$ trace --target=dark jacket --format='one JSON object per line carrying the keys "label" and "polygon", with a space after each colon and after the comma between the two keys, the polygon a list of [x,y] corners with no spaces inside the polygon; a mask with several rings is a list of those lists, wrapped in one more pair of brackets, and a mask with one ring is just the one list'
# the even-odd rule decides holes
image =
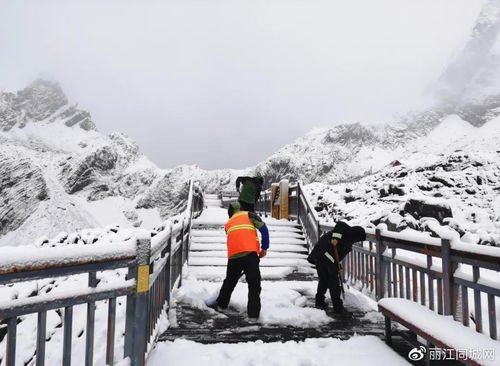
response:
{"label": "dark jacket", "polygon": [[[251,204],[255,204],[258,199],[259,199],[262,188],[263,182],[263,177],[255,177],[241,176],[236,179],[236,189],[240,192],[239,199],[240,201]],[[240,185],[242,186],[240,191]]]}
{"label": "dark jacket", "polygon": [[366,239],[366,234],[364,229],[359,226],[352,227],[341,221],[336,224],[333,230],[322,235],[307,258],[310,263],[317,265],[337,266],[335,259],[334,247],[331,243],[332,238],[338,239],[337,249],[340,262],[352,249],[353,243],[363,241]]}

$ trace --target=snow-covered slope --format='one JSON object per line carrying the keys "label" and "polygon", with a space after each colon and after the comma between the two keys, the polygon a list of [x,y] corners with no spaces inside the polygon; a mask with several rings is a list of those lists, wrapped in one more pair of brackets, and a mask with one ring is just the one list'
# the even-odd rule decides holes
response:
{"label": "snow-covered slope", "polygon": [[486,122],[481,125],[467,120],[465,114],[449,114],[435,108],[422,112],[409,114],[393,124],[364,125],[360,123],[339,125],[328,129],[316,129],[281,149],[255,167],[238,171],[229,169],[206,171],[196,166],[179,166],[172,169],[160,169],[141,153],[136,143],[121,133],[105,135],[98,132],[89,114],[69,104],[61,89],[55,84],[43,81],[38,81],[16,94],[0,93],[0,166],[5,173],[0,177],[0,245],[22,245],[31,243],[41,236],[53,237],[62,232],[71,232],[86,228],[102,227],[111,224],[151,228],[160,225],[163,220],[183,210],[190,178],[201,181],[206,191],[212,193],[222,189],[232,189],[237,176],[258,174],[264,176],[266,185],[284,178],[312,183],[334,184],[353,181],[379,172],[384,175],[390,162],[398,160],[408,169],[418,169],[451,156],[456,150],[473,151],[486,158],[500,146],[499,128],[500,122],[496,106],[482,105]]}
{"label": "snow-covered slope", "polygon": [[195,166],[185,166],[167,170],[160,169],[141,153],[136,143],[122,133],[104,135],[98,132],[90,114],[69,103],[61,88],[55,83],[39,80],[17,93],[0,93],[0,199],[0,245],[21,245],[32,244],[39,236],[53,237],[62,232],[71,232],[86,228],[104,227],[109,224],[119,224],[126,227],[137,226],[152,228],[184,208],[189,178],[198,178],[206,182],[208,188],[213,190],[235,178],[233,171],[220,171],[209,174]]}
{"label": "snow-covered slope", "polygon": [[412,148],[406,151],[406,156],[401,155],[398,166],[387,166],[379,172],[356,181],[330,185],[318,183],[310,184],[306,188],[322,218],[328,221],[341,219],[348,220],[367,226],[372,226],[382,222],[387,224],[391,230],[401,231],[408,227],[416,230],[429,231],[441,236],[444,228],[461,237],[463,241],[478,244],[500,245],[500,116],[492,120],[479,129],[470,125],[456,116],[450,116],[446,120],[427,136],[414,140]]}
{"label": "snow-covered slope", "polygon": [[417,164],[423,160],[435,160],[442,154],[450,153],[457,149],[477,149],[489,151],[498,144],[498,135],[494,127],[499,123],[494,110],[490,110],[489,122],[479,127],[455,114],[449,114],[433,109],[426,112],[408,114],[397,123],[386,124],[364,125],[360,123],[340,125],[330,129],[316,129],[291,144],[284,147],[256,167],[256,172],[266,177],[269,182],[284,176],[293,180],[300,179],[306,183],[317,182],[332,184],[356,179],[376,172],[395,160],[403,160]]}

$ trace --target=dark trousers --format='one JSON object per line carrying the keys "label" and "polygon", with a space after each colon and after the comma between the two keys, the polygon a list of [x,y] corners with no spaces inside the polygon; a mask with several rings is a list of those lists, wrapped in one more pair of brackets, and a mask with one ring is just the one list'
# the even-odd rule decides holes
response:
{"label": "dark trousers", "polygon": [[325,264],[320,262],[316,266],[317,273],[319,278],[318,283],[316,297],[316,303],[321,304],[325,302],[325,294],[327,290],[329,290],[333,305],[334,309],[342,309],[343,303],[341,297],[341,288],[339,280],[339,276],[338,271],[335,266]]}
{"label": "dark trousers", "polygon": [[240,207],[242,211],[255,212],[255,204],[251,204],[240,200],[238,202],[240,203]]}
{"label": "dark trousers", "polygon": [[256,253],[252,253],[243,257],[234,259],[229,259],[227,267],[226,276],[217,299],[217,305],[222,308],[227,308],[230,301],[231,295],[243,272],[248,285],[248,296],[247,311],[248,317],[253,318],[259,317],[261,306],[260,300],[261,284],[261,278],[259,266],[260,259]]}

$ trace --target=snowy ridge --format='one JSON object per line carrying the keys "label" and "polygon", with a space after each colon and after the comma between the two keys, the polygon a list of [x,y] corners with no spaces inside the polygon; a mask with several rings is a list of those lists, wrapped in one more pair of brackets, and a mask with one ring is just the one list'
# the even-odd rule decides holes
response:
{"label": "snowy ridge", "polygon": [[95,126],[88,112],[78,109],[76,105],[69,105],[68,100],[57,83],[44,80],[37,80],[24,89],[15,93],[0,92],[0,130],[5,131],[9,131],[17,127],[22,128],[29,124],[45,121],[52,123],[57,122],[69,127],[78,126],[85,131],[96,130]]}
{"label": "snowy ridge", "polygon": [[[61,88],[55,83],[39,80],[17,93],[0,93],[0,167],[4,173],[0,179],[0,245],[28,245],[42,241],[44,237],[53,237],[62,232],[70,232],[116,224],[125,227],[140,227],[151,229],[161,224],[163,220],[183,211],[186,204],[189,179],[199,177],[208,189],[216,190],[221,183],[234,181],[239,171],[223,171],[208,173],[195,166],[183,166],[166,170],[160,169],[140,152],[136,143],[122,133],[103,135],[96,130],[89,113],[70,105]],[[84,116],[81,122],[76,116]]]}
{"label": "snowy ridge", "polygon": [[[497,245],[500,241],[500,224],[498,212],[498,193],[500,189],[500,177],[499,152],[494,151],[495,141],[499,141],[500,120],[496,119],[483,126],[485,129],[469,131],[470,126],[465,126],[468,132],[455,139],[450,149],[465,147],[449,154],[437,155],[431,160],[428,155],[417,152],[400,161],[401,165],[388,167],[380,172],[357,181],[329,186],[318,183],[311,184],[305,187],[322,220],[335,220],[343,219],[369,227],[383,223],[387,224],[390,230],[401,231],[408,229],[428,232],[441,237],[455,235],[467,243]],[[427,142],[431,147],[438,136],[430,136],[428,141],[422,141],[422,147]],[[465,146],[471,146],[469,141],[475,141],[477,145],[466,150]]]}
{"label": "snowy ridge", "polygon": [[[482,123],[477,124],[470,114],[457,107],[454,114],[447,109],[437,108],[406,115],[396,122],[379,125],[346,124],[327,129],[317,129],[281,149],[256,167],[240,170],[229,169],[206,171],[194,165],[176,167],[172,169],[159,169],[140,152],[136,143],[124,135],[116,133],[105,136],[92,129],[85,129],[66,123],[60,112],[68,102],[57,84],[37,82],[20,93],[27,102],[19,103],[19,98],[5,93],[1,105],[0,122],[11,127],[0,133],[0,165],[11,173],[0,179],[0,245],[22,245],[31,244],[42,235],[52,237],[62,231],[67,232],[116,224],[126,227],[153,228],[172,215],[180,212],[185,208],[189,178],[200,180],[208,193],[233,188],[236,176],[260,174],[264,177],[266,185],[283,178],[328,184],[353,181],[361,177],[390,171],[390,163],[397,160],[407,167],[417,169],[425,164],[438,162],[459,149],[470,152],[478,156],[492,154],[500,143],[499,121],[500,99],[491,99],[481,105]],[[9,123],[7,110],[15,110],[24,116],[31,116],[33,123]],[[476,195],[482,207],[498,204],[487,201],[489,197]],[[473,107],[476,116],[480,109]]]}

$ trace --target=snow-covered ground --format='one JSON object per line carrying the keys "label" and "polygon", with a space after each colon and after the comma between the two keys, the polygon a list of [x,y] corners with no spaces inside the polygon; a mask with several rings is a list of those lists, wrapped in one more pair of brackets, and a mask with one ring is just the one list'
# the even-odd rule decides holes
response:
{"label": "snow-covered ground", "polygon": [[[326,315],[325,311],[306,306],[307,296],[312,297],[316,294],[317,281],[288,281],[282,280],[280,281],[262,281],[261,285],[262,289],[261,298],[262,308],[259,321],[263,325],[278,325],[300,327],[315,327],[332,322],[332,318]],[[205,301],[214,300],[218,295],[222,282],[212,282],[196,279],[190,272],[183,282],[183,286],[174,291],[175,301],[184,303],[216,315],[217,313],[205,305]],[[372,301],[357,291],[346,289],[345,305],[348,308],[366,312],[366,319],[377,320],[381,319]],[[236,287],[233,293],[229,307],[243,314],[246,312],[248,292],[247,285],[241,282]]]}
{"label": "snow-covered ground", "polygon": [[237,366],[263,365],[286,366],[322,366],[341,365],[364,366],[376,363],[382,365],[409,365],[409,363],[396,353],[378,338],[374,336],[357,336],[345,341],[331,338],[319,339],[307,339],[303,342],[265,343],[259,341],[253,342],[233,344],[216,344],[208,345],[180,339],[173,342],[164,342],[157,344],[148,361],[148,366],[161,366],[171,364],[178,366],[204,365],[211,366],[215,364]]}

